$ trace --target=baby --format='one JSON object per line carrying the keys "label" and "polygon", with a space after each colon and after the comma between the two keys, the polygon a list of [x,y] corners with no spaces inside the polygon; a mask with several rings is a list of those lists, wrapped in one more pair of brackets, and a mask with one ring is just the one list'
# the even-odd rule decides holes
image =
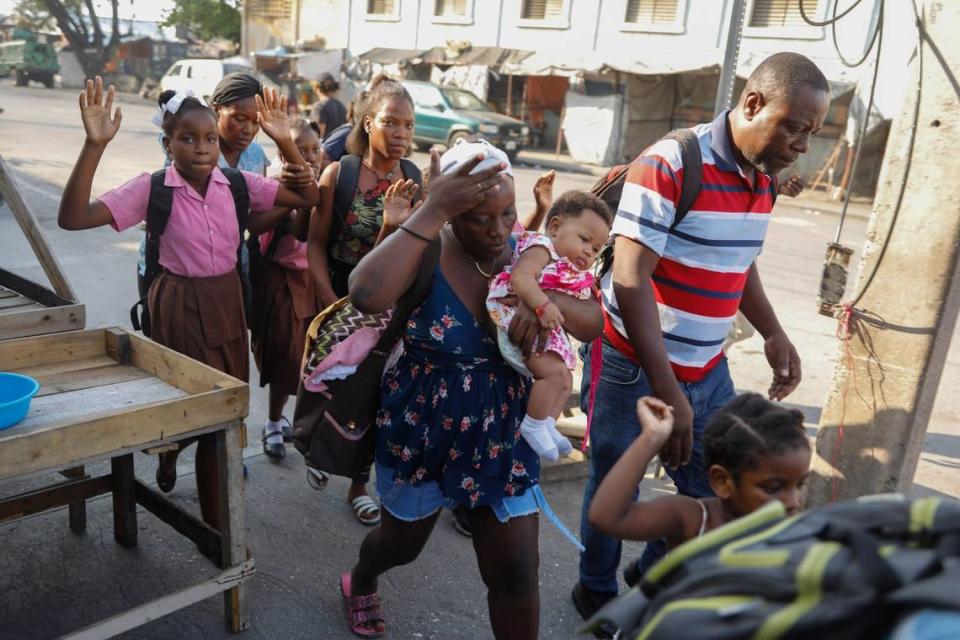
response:
{"label": "baby", "polygon": [[[564,319],[560,310],[544,291],[556,291],[585,300],[591,298],[594,279],[590,269],[609,236],[613,216],[602,200],[589,193],[572,191],[563,194],[554,202],[547,215],[545,233],[527,232],[519,238],[511,264],[491,281],[486,307],[498,330],[499,347],[504,359],[520,373],[534,378],[521,431],[523,437],[540,456],[552,461],[571,452],[572,445],[556,428],[556,419],[562,411],[570,395],[576,356],[563,327]],[[542,326],[550,331],[540,354],[534,353],[525,360],[518,347],[510,342],[507,332],[516,308],[505,304],[504,299],[514,296],[536,313]]]}

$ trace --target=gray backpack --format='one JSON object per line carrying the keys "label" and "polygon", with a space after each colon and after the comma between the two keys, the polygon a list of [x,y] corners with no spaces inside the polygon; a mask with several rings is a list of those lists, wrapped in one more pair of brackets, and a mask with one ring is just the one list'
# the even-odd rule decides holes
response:
{"label": "gray backpack", "polygon": [[781,504],[775,501],[749,515],[676,548],[648,571],[638,586],[608,604],[587,623],[585,630],[595,629],[606,623],[620,629],[622,638],[650,640],[765,640],[784,639],[849,640],[883,638],[903,614],[929,608],[960,610],[960,501],[936,497],[911,500],[888,494],[829,505],[787,518]]}

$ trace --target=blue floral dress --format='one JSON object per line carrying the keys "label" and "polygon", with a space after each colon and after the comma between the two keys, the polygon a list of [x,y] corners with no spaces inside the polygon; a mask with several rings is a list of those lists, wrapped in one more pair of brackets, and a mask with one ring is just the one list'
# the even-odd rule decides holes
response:
{"label": "blue floral dress", "polygon": [[447,502],[474,507],[499,505],[506,496],[518,496],[539,482],[539,458],[520,436],[520,424],[525,413],[529,383],[504,361],[495,342],[458,297],[437,266],[431,295],[410,318],[403,341],[404,352],[396,364],[385,372],[382,387],[376,453],[377,463],[394,470],[395,481],[415,485],[429,481],[437,482]]}

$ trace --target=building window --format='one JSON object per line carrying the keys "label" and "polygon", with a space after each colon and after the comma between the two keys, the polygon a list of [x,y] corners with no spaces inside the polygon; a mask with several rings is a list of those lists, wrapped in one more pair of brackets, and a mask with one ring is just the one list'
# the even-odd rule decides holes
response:
{"label": "building window", "polygon": [[520,26],[543,28],[554,28],[565,29],[569,28],[569,20],[570,4],[569,0],[522,0]]}
{"label": "building window", "polygon": [[399,21],[399,8],[400,0],[367,0],[367,20],[376,20]]}
{"label": "building window", "polygon": [[434,0],[434,5],[433,22],[437,23],[456,24],[472,24],[472,20],[474,0]]}
{"label": "building window", "polygon": [[678,0],[628,0],[626,10],[625,21],[634,24],[649,24],[653,25],[671,23],[676,21],[678,5]]}
{"label": "building window", "polygon": [[467,15],[468,4],[467,0],[435,0],[435,4],[434,15],[438,17],[463,17]]}
{"label": "building window", "polygon": [[[784,28],[791,29],[810,27],[804,20],[800,12],[800,0],[754,0],[749,14],[750,19],[747,23],[748,27],[756,29]],[[809,18],[816,20],[820,15],[820,5],[823,4],[822,0],[803,0],[803,8]]]}
{"label": "building window", "polygon": [[634,31],[682,33],[684,29],[684,17],[686,6],[686,0],[626,0],[622,30],[627,31]]}
{"label": "building window", "polygon": [[291,17],[292,10],[291,5],[291,0],[250,0],[248,4],[248,12],[251,17],[262,19],[287,19]]}

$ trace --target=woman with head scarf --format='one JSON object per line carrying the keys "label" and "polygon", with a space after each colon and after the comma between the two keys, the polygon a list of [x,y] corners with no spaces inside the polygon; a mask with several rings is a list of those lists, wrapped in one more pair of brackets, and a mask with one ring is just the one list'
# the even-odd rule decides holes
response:
{"label": "woman with head scarf", "polygon": [[[539,459],[520,434],[529,382],[504,361],[497,346],[496,331],[485,308],[489,279],[511,261],[512,233],[517,217],[514,187],[507,162],[488,161],[476,172],[481,156],[447,166],[434,151],[431,163],[431,188],[426,201],[357,265],[349,280],[350,298],[357,309],[369,313],[387,310],[412,286],[426,255],[439,256],[428,297],[408,320],[399,361],[384,372],[375,454],[377,485],[382,507],[382,524],[365,538],[352,571],[342,573],[340,587],[352,632],[367,637],[378,637],[387,631],[377,592],[378,577],[395,566],[413,562],[424,547],[443,507],[466,506],[481,576],[488,590],[487,601],[494,638],[537,639],[539,619],[538,562],[538,510],[545,504],[539,484]],[[564,327],[579,340],[588,342],[601,334],[602,318],[598,304],[559,294],[550,297],[565,317]],[[528,354],[534,343],[546,344],[535,311],[519,304],[510,335]]]}

